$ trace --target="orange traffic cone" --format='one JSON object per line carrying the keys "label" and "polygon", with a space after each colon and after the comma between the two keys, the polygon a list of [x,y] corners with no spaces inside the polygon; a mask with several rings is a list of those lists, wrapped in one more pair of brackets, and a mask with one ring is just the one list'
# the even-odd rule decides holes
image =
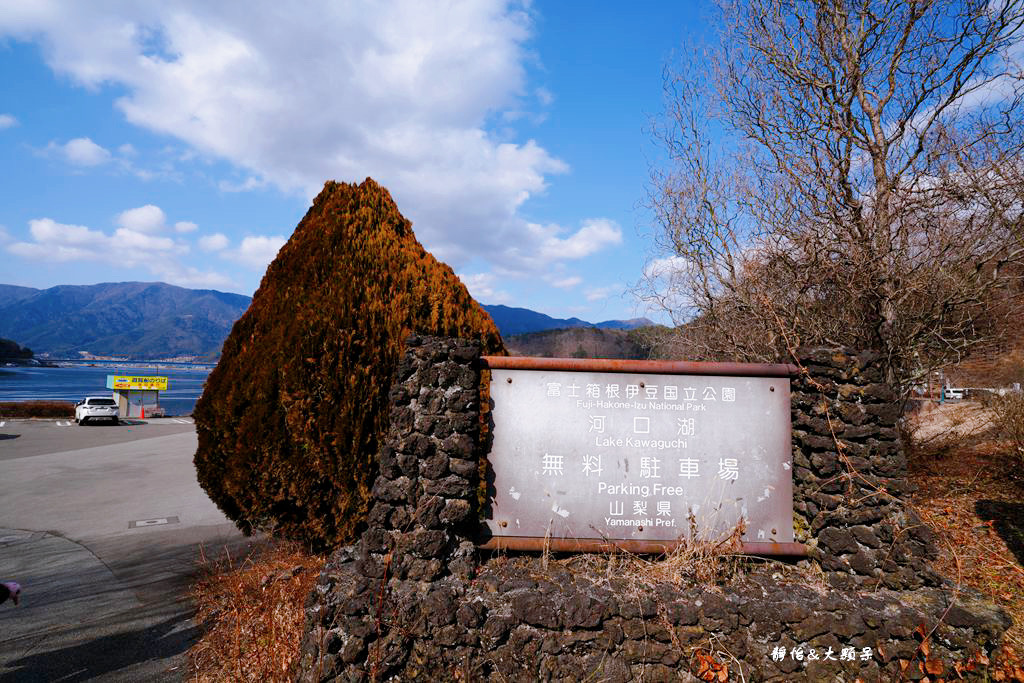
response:
{"label": "orange traffic cone", "polygon": [[145,409],[144,405],[145,404],[141,405],[140,419],[145,419]]}

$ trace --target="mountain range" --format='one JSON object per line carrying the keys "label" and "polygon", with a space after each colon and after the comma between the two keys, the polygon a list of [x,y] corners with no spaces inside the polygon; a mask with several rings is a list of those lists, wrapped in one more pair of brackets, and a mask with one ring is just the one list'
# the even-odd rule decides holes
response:
{"label": "mountain range", "polygon": [[[0,284],[0,337],[12,339],[42,355],[63,358],[77,357],[82,353],[138,359],[162,359],[179,357],[216,358],[233,324],[248,308],[252,297],[210,290],[194,290],[161,283],[126,282],[78,286],[64,285],[43,289]],[[484,305],[504,337],[552,329],[590,327],[625,330],[652,324],[645,318],[623,321],[612,320],[594,324],[576,318],[558,319],[527,309],[496,305]]]}
{"label": "mountain range", "polygon": [[222,344],[233,324],[249,306],[251,297],[211,290],[193,290],[161,283],[127,282],[79,286],[61,285],[42,290],[0,284],[0,337],[10,338],[40,354],[56,357],[77,357],[81,351],[100,356],[113,356],[137,359],[153,359],[186,356],[209,357],[218,355]]}
{"label": "mountain range", "polygon": [[552,329],[585,328],[613,329],[628,330],[651,325],[652,321],[645,318],[639,318],[628,320],[610,320],[597,323],[591,323],[578,318],[558,319],[529,309],[487,304],[482,307],[489,313],[504,337],[524,334]]}

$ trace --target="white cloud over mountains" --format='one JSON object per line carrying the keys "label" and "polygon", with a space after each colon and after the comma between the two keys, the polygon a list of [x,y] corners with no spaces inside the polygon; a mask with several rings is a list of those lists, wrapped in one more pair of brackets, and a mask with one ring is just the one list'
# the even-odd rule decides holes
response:
{"label": "white cloud over mountains", "polygon": [[197,242],[199,246],[203,251],[212,252],[223,250],[228,246],[229,242],[228,238],[223,233],[216,233],[214,234],[200,237]]}
{"label": "white cloud over mountains", "polygon": [[151,204],[127,210],[119,214],[117,221],[122,228],[144,233],[154,233],[162,231],[165,227],[166,216],[162,209]]}
{"label": "white cloud over mountains", "polygon": [[500,288],[499,279],[491,273],[458,274],[458,276],[473,296],[488,304],[507,304],[512,303],[512,297],[510,293]]}
{"label": "white cloud over mountains", "polygon": [[35,260],[51,262],[84,261],[99,261],[126,267],[131,267],[145,263],[151,260],[189,252],[189,246],[168,238],[122,227],[109,234],[80,225],[59,223],[49,218],[29,220],[29,231],[33,242],[16,242],[6,247],[11,253]]}
{"label": "white cloud over mountains", "polygon": [[[524,74],[532,25],[528,10],[513,2],[481,1],[437,4],[410,0],[303,3],[300,8],[267,0],[245,3],[86,3],[53,1],[8,4],[0,8],[0,34],[39,42],[49,67],[87,89],[113,83],[125,91],[115,105],[130,123],[183,141],[206,158],[227,160],[241,170],[243,180],[222,180],[222,191],[254,191],[269,185],[311,198],[327,179],[359,183],[369,175],[387,186],[427,247],[457,268],[479,260],[508,276],[529,276],[622,242],[619,226],[603,219],[585,220],[577,230],[529,223],[519,212],[529,197],[545,191],[550,175],[567,172],[569,167],[534,141],[508,142],[489,133],[487,121],[532,102],[551,103],[551,92],[531,89]],[[102,165],[111,153],[85,137],[54,146],[70,164]],[[281,247],[276,237],[249,237],[231,252],[239,262],[256,263]]]}
{"label": "white cloud over mountains", "polygon": [[226,253],[227,257],[253,268],[265,268],[276,257],[277,253],[287,240],[285,236],[276,235],[272,236],[248,236],[243,239],[239,247]]}
{"label": "white cloud over mountains", "polygon": [[608,246],[622,244],[622,233],[620,227],[613,221],[602,219],[589,219],[583,221],[582,227],[576,232],[566,238],[561,238],[554,234],[546,234],[541,245],[541,257],[546,260],[569,259],[575,260],[583,258],[599,251]]}
{"label": "white cloud over mountains", "polygon": [[[23,258],[42,263],[87,262],[102,263],[121,270],[140,268],[169,283],[185,286],[231,288],[237,286],[233,279],[219,270],[198,268],[191,262],[194,253],[191,244],[182,236],[199,228],[195,223],[182,220],[168,227],[166,213],[158,206],[150,204],[122,211],[115,218],[116,227],[110,233],[80,225],[60,223],[50,218],[29,220],[29,240],[14,241],[4,246],[7,252]],[[220,264],[236,263],[257,271],[265,269],[286,239],[281,236],[246,236],[237,249],[228,249],[229,239],[220,232],[197,238],[196,243],[201,251],[216,253]]]}

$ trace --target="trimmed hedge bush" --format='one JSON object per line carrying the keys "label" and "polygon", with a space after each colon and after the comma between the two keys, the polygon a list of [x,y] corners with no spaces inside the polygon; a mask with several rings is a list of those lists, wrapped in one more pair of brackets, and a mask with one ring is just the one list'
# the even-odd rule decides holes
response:
{"label": "trimmed hedge bush", "polygon": [[11,418],[75,418],[75,403],[60,401],[24,401],[22,402],[0,402],[0,417]]}
{"label": "trimmed hedge bush", "polygon": [[375,454],[388,422],[388,391],[408,334],[417,333],[479,339],[486,353],[504,353],[499,332],[487,313],[475,302],[451,269],[425,252],[385,188],[369,179],[359,185],[328,182],[266,273],[248,311],[235,324],[194,411],[199,444],[194,461],[199,482],[220,509],[244,531],[260,529],[322,547],[351,541],[367,516],[371,488],[376,475]]}

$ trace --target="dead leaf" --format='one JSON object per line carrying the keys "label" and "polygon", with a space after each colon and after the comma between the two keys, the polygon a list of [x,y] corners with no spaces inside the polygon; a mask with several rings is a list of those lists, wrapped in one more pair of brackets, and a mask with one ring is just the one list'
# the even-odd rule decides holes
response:
{"label": "dead leaf", "polygon": [[927,658],[925,665],[925,672],[932,675],[941,675],[944,671],[944,666],[941,660],[937,657],[935,658]]}

